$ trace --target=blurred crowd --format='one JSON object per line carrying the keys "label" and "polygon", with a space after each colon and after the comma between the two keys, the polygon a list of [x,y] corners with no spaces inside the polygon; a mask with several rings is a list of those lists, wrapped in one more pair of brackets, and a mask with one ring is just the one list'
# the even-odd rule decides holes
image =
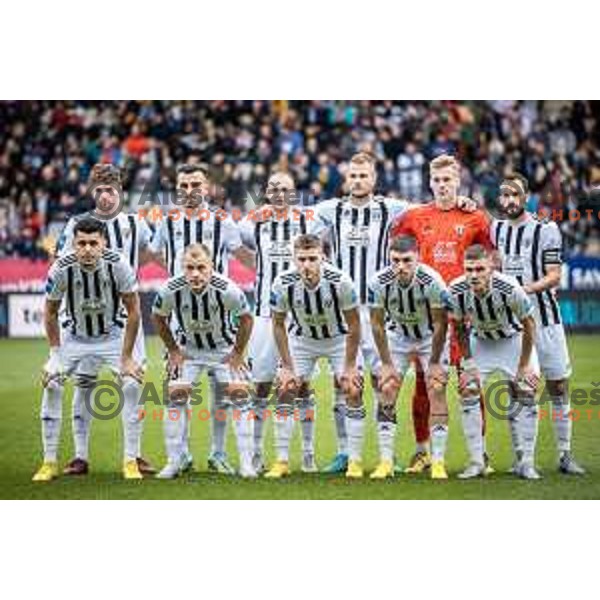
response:
{"label": "blurred crowd", "polygon": [[463,192],[493,207],[503,173],[518,170],[531,180],[532,208],[564,209],[563,230],[569,252],[600,254],[599,201],[593,219],[566,220],[566,210],[595,205],[591,190],[600,185],[600,102],[574,101],[79,101],[18,101],[0,103],[0,254],[43,258],[45,245],[72,214],[86,209],[85,190],[90,168],[95,162],[111,162],[122,166],[129,197],[172,184],[177,163],[193,160],[207,164],[224,193],[219,202],[243,206],[249,194],[258,194],[273,168],[284,168],[293,175],[308,204],[338,194],[349,157],[357,150],[369,150],[378,157],[378,193],[421,201],[429,200],[427,162],[441,153],[457,154],[463,165]]}

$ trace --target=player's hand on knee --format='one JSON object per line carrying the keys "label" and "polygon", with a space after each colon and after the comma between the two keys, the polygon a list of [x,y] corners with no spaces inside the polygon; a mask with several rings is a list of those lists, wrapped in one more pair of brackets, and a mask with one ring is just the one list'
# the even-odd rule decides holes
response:
{"label": "player's hand on knee", "polygon": [[288,367],[281,366],[278,371],[276,381],[276,386],[279,394],[296,394],[299,388],[300,383],[296,375],[292,369]]}
{"label": "player's hand on knee", "polygon": [[178,347],[168,352],[167,359],[167,363],[166,368],[169,379],[172,380],[179,379],[182,368],[185,360],[185,356],[183,352]]}
{"label": "player's hand on knee", "polygon": [[357,398],[361,396],[363,385],[363,378],[356,366],[346,367],[346,368],[339,381],[341,390],[350,398]]}
{"label": "player's hand on knee", "polygon": [[168,392],[169,402],[176,405],[184,405],[187,403],[192,391],[192,382],[174,381],[170,381],[168,384]]}
{"label": "player's hand on knee", "polygon": [[60,383],[64,380],[65,370],[60,348],[51,348],[48,359],[42,371],[41,376],[42,385],[47,388],[50,382],[56,381]]}
{"label": "player's hand on knee", "polygon": [[229,366],[229,367],[233,372],[242,374],[248,372],[248,367],[245,361],[243,354],[234,349],[223,359],[223,363]]}
{"label": "player's hand on knee", "polygon": [[393,398],[394,402],[401,385],[401,380],[395,368],[391,365],[383,364],[378,377],[379,381],[379,388],[383,396],[389,398]]}
{"label": "player's hand on knee", "polygon": [[144,378],[145,373],[143,367],[136,362],[132,357],[123,357],[121,361],[121,373],[120,371],[121,378],[125,379],[126,377],[130,377],[139,383],[142,383]]}
{"label": "player's hand on knee", "polygon": [[470,396],[481,393],[481,380],[479,370],[473,358],[461,360],[459,379],[459,390],[462,397]]}
{"label": "player's hand on knee", "polygon": [[430,363],[428,368],[427,375],[427,384],[430,389],[434,391],[440,391],[446,386],[448,377],[447,378],[447,373],[440,363]]}
{"label": "player's hand on knee", "polygon": [[514,383],[516,391],[519,396],[534,397],[540,380],[539,376],[531,367],[527,366],[528,367],[520,367],[517,372]]}

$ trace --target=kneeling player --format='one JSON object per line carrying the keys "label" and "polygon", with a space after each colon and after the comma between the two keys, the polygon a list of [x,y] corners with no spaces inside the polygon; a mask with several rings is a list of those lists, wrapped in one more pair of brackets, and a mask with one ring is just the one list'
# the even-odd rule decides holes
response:
{"label": "kneeling player", "polygon": [[[377,407],[377,423],[380,457],[380,463],[370,477],[374,479],[382,479],[393,476],[394,470],[393,460],[396,423],[396,402],[403,378],[414,356],[422,370],[428,374],[428,391],[431,401],[432,478],[447,479],[444,461],[448,430],[448,410],[446,398],[447,360],[443,358],[447,328],[448,291],[440,275],[433,269],[420,263],[416,239],[411,236],[402,236],[395,239],[390,246],[390,265],[377,273],[371,281],[369,287],[369,299],[373,336],[382,362],[376,372],[380,388],[380,400]],[[386,332],[386,316],[389,320]]]}
{"label": "kneeling player", "polygon": [[[57,260],[50,270],[46,289],[45,326],[50,348],[50,356],[43,373],[44,388],[41,413],[44,454],[44,463],[34,476],[33,481],[49,481],[58,475],[57,459],[62,413],[62,402],[65,376],[73,376],[75,387],[73,401],[73,424],[76,452],[87,451],[91,417],[91,402],[98,373],[105,365],[119,375],[123,397],[124,459],[123,474],[126,479],[142,479],[137,460],[141,429],[138,407],[143,370],[131,357],[140,324],[140,312],[136,276],[122,256],[106,249],[106,225],[101,221],[86,217],[77,222],[73,230],[73,243],[74,251]],[[64,340],[60,340],[59,311],[62,300],[66,300],[66,319],[64,323]],[[127,312],[126,328],[120,318],[123,305]]]}
{"label": "kneeling player", "polygon": [[[244,356],[252,328],[253,320],[244,294],[230,279],[214,271],[210,250],[204,244],[192,244],[185,249],[183,256],[183,276],[171,278],[158,293],[153,306],[153,318],[159,334],[168,351],[168,368],[171,381],[168,414],[164,424],[168,463],[157,476],[163,479],[176,478],[185,466],[187,442],[189,394],[205,369],[213,381],[213,387],[221,402],[216,402],[214,406],[222,406],[223,410],[215,410],[211,420],[225,420],[227,407],[234,405],[237,409],[233,415],[240,459],[240,474],[244,477],[255,477],[251,453],[252,417],[246,382]],[[168,324],[172,314],[183,337],[178,345]],[[232,320],[239,317],[239,328],[235,331]]]}
{"label": "kneeling player", "polygon": [[[516,279],[494,270],[488,252],[483,246],[475,245],[467,249],[464,262],[465,275],[453,281],[449,288],[460,341],[464,355],[459,372],[459,390],[463,407],[463,427],[470,455],[470,464],[459,477],[465,479],[484,475],[484,450],[481,426],[482,414],[479,400],[481,387],[493,373],[498,372],[508,378],[510,399],[509,419],[514,455],[520,448],[519,461],[515,466],[515,472],[525,479],[540,479],[534,465],[534,458],[538,424],[538,413],[535,396],[539,373],[537,357],[533,351],[535,336],[535,322],[533,318],[533,307],[527,295]],[[471,349],[465,323],[466,319],[472,324],[474,337]]]}
{"label": "kneeling player", "polygon": [[[310,378],[319,358],[327,358],[332,366],[337,382],[347,394],[346,422],[349,445],[349,462],[346,475],[355,478],[362,477],[362,448],[364,429],[365,411],[362,400],[362,383],[356,364],[360,335],[360,321],[355,290],[351,278],[324,261],[321,240],[313,235],[299,235],[294,242],[294,268],[279,275],[273,283],[270,301],[272,312],[274,334],[281,361],[277,413],[274,420],[277,462],[265,476],[269,478],[279,478],[289,474],[289,446],[293,425],[293,407],[287,399],[295,396],[300,404],[313,393],[309,388]],[[285,325],[290,316],[290,337]]]}

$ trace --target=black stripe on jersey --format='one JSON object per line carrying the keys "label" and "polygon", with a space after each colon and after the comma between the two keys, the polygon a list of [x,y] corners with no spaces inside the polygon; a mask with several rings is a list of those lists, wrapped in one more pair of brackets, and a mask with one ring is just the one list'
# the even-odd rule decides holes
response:
{"label": "black stripe on jersey", "polygon": [[120,223],[119,225],[118,219],[115,219],[112,224],[116,242],[116,244],[119,250],[123,250],[123,240],[121,232]]}
{"label": "black stripe on jersey", "polygon": [[385,256],[384,252],[387,246],[385,240],[388,230],[387,226],[389,213],[384,201],[380,200],[378,203],[380,207],[381,216],[379,237],[377,245],[376,263],[375,267],[378,271],[384,262]]}
{"label": "black stripe on jersey", "polygon": [[[203,308],[203,317],[206,322],[210,322],[210,318],[209,303],[208,293],[205,293],[202,298]],[[212,332],[208,331],[206,335],[207,342],[211,350],[217,348]]]}
{"label": "black stripe on jersey", "polygon": [[115,263],[120,261],[121,259],[121,254],[117,252],[108,249],[103,251],[102,257],[105,261]]}
{"label": "black stripe on jersey", "polygon": [[70,314],[71,318],[71,330],[74,335],[77,330],[77,323],[75,310],[74,295],[74,268],[71,264],[71,266],[67,267],[67,310]]}
{"label": "black stripe on jersey", "polygon": [[[89,274],[87,271],[81,270],[81,274],[83,283],[83,294],[84,300],[91,300]],[[93,337],[94,333],[92,317],[90,314],[86,314],[84,319],[85,323],[86,335],[89,337]]]}
{"label": "black stripe on jersey", "polygon": [[[323,305],[321,292],[320,288],[317,288],[315,295],[316,310],[319,315],[325,315],[325,313]],[[321,330],[323,337],[328,338],[332,337],[326,324],[321,325]]]}
{"label": "black stripe on jersey", "polygon": [[222,225],[221,220],[214,217],[215,218],[213,234],[214,238],[213,251],[213,262],[217,271],[221,272],[223,271],[222,256],[220,245],[221,245],[221,227]]}
{"label": "black stripe on jersey", "polygon": [[203,225],[204,221],[202,219],[196,218],[195,223],[195,242],[198,243],[203,243]]}
{"label": "black stripe on jersey", "polygon": [[[408,291],[408,300],[409,310],[412,314],[416,314],[416,305],[414,295],[414,288],[415,287],[411,286]],[[422,339],[422,336],[420,328],[418,324],[415,324],[413,327],[414,336],[418,339]]]}
{"label": "black stripe on jersey", "polygon": [[182,310],[182,292],[180,288],[174,293],[175,301],[175,313],[179,328],[182,334],[182,344],[185,344],[186,335],[185,324],[183,319]]}
{"label": "black stripe on jersey", "polygon": [[[102,291],[100,282],[99,269],[95,270],[93,275],[94,285],[95,298],[100,301],[102,300]],[[98,331],[99,335],[104,335],[107,333],[103,314],[99,313],[97,316],[98,324]]]}
{"label": "black stripe on jersey", "polygon": [[167,219],[167,229],[168,239],[167,241],[168,255],[169,273],[172,277],[175,273],[175,260],[176,256],[175,243],[175,239],[174,228],[172,219]]}
{"label": "black stripe on jersey", "polygon": [[[368,248],[363,245],[361,249],[360,266],[360,275],[359,273],[360,280],[359,284],[360,294],[360,300],[361,304],[366,303],[367,297],[367,279],[368,275],[367,270],[367,256]],[[371,209],[367,206],[364,210],[363,219],[363,224],[365,228],[369,227],[371,219]],[[375,268],[379,268],[377,264]]]}
{"label": "black stripe on jersey", "polygon": [[462,292],[457,294],[458,301],[461,312],[463,316],[467,316],[465,294],[466,293]]}
{"label": "black stripe on jersey", "polygon": [[293,289],[294,287],[292,283],[288,288],[288,302],[294,321],[296,325],[296,335],[302,335],[302,328],[296,312],[294,306],[294,296]]}
{"label": "black stripe on jersey", "polygon": [[[283,224],[283,239],[285,243],[289,244],[291,237],[291,226],[290,217],[285,220]],[[289,269],[290,265],[289,261],[284,261],[283,266],[283,270]]]}
{"label": "black stripe on jersey", "polygon": [[[355,262],[356,264],[356,247],[352,244],[349,249],[349,272],[352,279],[356,284]],[[356,227],[358,224],[358,220],[359,212],[357,208],[351,208],[351,223],[352,227]]]}
{"label": "black stripe on jersey", "polygon": [[345,334],[349,332],[345,324],[340,307],[340,304],[338,295],[337,290],[334,284],[330,282],[330,291],[332,298],[335,315],[336,315],[337,327],[340,334]]}
{"label": "black stripe on jersey", "polygon": [[189,218],[185,217],[183,219],[183,230],[184,230],[183,234],[184,240],[183,245],[184,243],[184,248],[186,248],[190,245],[191,235],[191,223]]}
{"label": "black stripe on jersey", "polygon": [[[492,296],[491,294],[486,298],[487,309],[491,320],[496,320],[497,318],[496,312],[493,303]],[[500,328],[497,332],[500,338],[506,338],[507,336],[504,331],[503,332]]]}
{"label": "black stripe on jersey", "polygon": [[131,233],[131,240],[129,263],[134,270],[136,266],[135,261],[137,246],[137,227],[134,215],[128,215]]}
{"label": "black stripe on jersey", "polygon": [[505,242],[505,254],[510,256],[511,252],[511,245],[513,229],[511,226],[508,226],[507,231]]}
{"label": "black stripe on jersey", "polygon": [[[542,223],[536,223],[533,235],[531,260],[532,274],[533,281],[537,281],[540,279],[540,275],[538,263],[539,256],[539,248],[540,236],[542,228]],[[542,293],[538,292],[537,291],[536,296],[540,312],[540,316],[542,321],[542,325],[545,326],[549,325],[548,317]]]}
{"label": "black stripe on jersey", "polygon": [[[487,321],[483,308],[483,306],[479,298],[474,294],[474,305],[478,320],[483,324]],[[483,331],[483,336],[489,339],[494,339],[494,335],[488,330]]]}
{"label": "black stripe on jersey", "polygon": [[[199,322],[199,311],[198,302],[195,293],[191,292],[190,294],[191,298],[191,314],[192,322]],[[204,344],[201,335],[196,331],[193,335],[196,346],[200,349],[204,349]]]}
{"label": "black stripe on jersey", "polygon": [[215,293],[216,300],[219,308],[220,317],[221,321],[221,333],[223,338],[227,344],[233,344],[234,340],[230,336],[227,330],[227,322],[226,313],[222,297],[222,293],[218,289]]}
{"label": "black stripe on jersey", "polygon": [[[515,255],[520,256],[521,254],[522,240],[526,229],[526,225],[521,225],[517,231],[514,253]],[[518,275],[516,278],[522,287],[524,280],[522,275]]]}
{"label": "black stripe on jersey", "polygon": [[[311,305],[310,298],[308,291],[304,287],[303,291],[304,299],[304,309],[307,315],[311,316],[313,313]],[[319,335],[318,335],[316,327],[312,325],[309,325],[310,334],[313,339],[319,339]]]}
{"label": "black stripe on jersey", "polygon": [[[399,311],[401,315],[405,314],[405,310],[402,287],[398,286],[397,287],[398,299]],[[403,323],[400,324],[404,337],[410,337],[409,331],[407,325]]]}
{"label": "black stripe on jersey", "polygon": [[504,223],[503,221],[497,221],[494,236],[494,243],[497,249],[498,247],[499,249],[499,244],[500,234],[502,230]]}
{"label": "black stripe on jersey", "polygon": [[501,296],[504,308],[509,322],[512,328],[516,331],[522,331],[523,328],[521,324],[517,322],[515,318],[512,310],[509,305],[507,296],[503,293]]}
{"label": "black stripe on jersey", "polygon": [[431,304],[429,300],[426,296],[425,285],[421,283],[420,286],[421,293],[424,298],[424,302],[427,316],[428,324],[428,329],[431,333],[434,331],[433,322],[433,318],[431,308]]}
{"label": "black stripe on jersey", "polygon": [[256,300],[255,315],[260,315],[261,310],[263,281],[264,277],[264,261],[261,243],[261,225],[265,222],[261,221],[258,221],[255,226],[254,236],[255,240],[255,245],[257,253],[257,285]]}
{"label": "black stripe on jersey", "polygon": [[[276,243],[278,237],[277,233],[278,227],[278,221],[274,219],[271,222],[271,243]],[[277,275],[278,271],[278,262],[271,262],[271,272],[270,276],[271,284],[272,285]]]}
{"label": "black stripe on jersey", "polygon": [[458,282],[453,284],[450,286],[450,290],[452,294],[461,294],[467,292],[469,288],[467,281],[463,278],[462,280]]}
{"label": "black stripe on jersey", "polygon": [[301,212],[300,215],[299,221],[299,225],[300,233],[303,235],[307,233],[306,217],[304,212]]}
{"label": "black stripe on jersey", "polygon": [[112,319],[115,324],[122,326],[122,322],[118,319],[119,301],[119,297],[118,290],[114,273],[113,267],[110,263],[107,267],[108,274],[111,287],[111,294],[113,305],[113,314]]}
{"label": "black stripe on jersey", "polygon": [[336,206],[335,217],[335,233],[334,240],[336,255],[336,262],[339,269],[342,265],[341,236],[341,219],[343,207],[341,199]]}
{"label": "black stripe on jersey", "polygon": [[77,258],[75,254],[76,253],[70,253],[61,258],[59,258],[56,264],[57,264],[58,268],[62,269],[67,267],[77,262]]}

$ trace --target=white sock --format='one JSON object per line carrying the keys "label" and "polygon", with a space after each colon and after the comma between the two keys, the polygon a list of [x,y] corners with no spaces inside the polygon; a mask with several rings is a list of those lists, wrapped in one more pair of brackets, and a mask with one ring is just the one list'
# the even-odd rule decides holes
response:
{"label": "white sock", "polygon": [[244,468],[251,468],[253,444],[252,445],[253,431],[253,419],[250,410],[250,402],[236,399],[235,406],[233,409],[233,418],[239,456],[240,466]]}
{"label": "white sock", "polygon": [[522,452],[522,445],[520,435],[520,420],[522,417],[520,413],[521,409],[518,400],[511,396],[509,397],[509,424],[513,453],[515,460],[520,459]]}
{"label": "white sock", "polygon": [[563,396],[551,396],[552,404],[552,419],[558,452],[560,456],[571,451],[572,426],[572,422],[569,417],[570,405],[567,393]]}
{"label": "white sock", "polygon": [[187,429],[187,405],[168,403],[167,412],[163,421],[166,450],[169,462],[178,464],[181,459],[183,449],[181,442]]}
{"label": "white sock", "polygon": [[389,413],[383,412],[380,395],[376,394],[376,398],[378,403],[376,413],[378,440],[380,460],[392,462],[394,455],[395,437],[397,425],[396,422],[396,411]]}
{"label": "white sock", "polygon": [[267,398],[255,397],[252,401],[251,407],[254,414],[253,427],[253,453],[263,456],[264,452],[264,434],[267,406]]}
{"label": "white sock", "polygon": [[[89,454],[89,439],[92,415],[89,411],[87,402],[91,401],[92,387],[81,387],[77,384],[74,388],[72,418],[72,428],[75,450],[75,457],[87,461]],[[86,398],[89,393],[90,396]]]}
{"label": "white sock", "polygon": [[348,436],[348,449],[349,459],[353,461],[362,461],[362,450],[363,444],[366,412],[364,406],[352,407],[346,406],[346,428]]}
{"label": "white sock", "polygon": [[534,465],[535,457],[535,451],[538,427],[538,407],[534,400],[529,402],[523,403],[523,407],[521,411],[519,420],[520,424],[520,434],[523,452],[523,463],[527,465]]}
{"label": "white sock", "polygon": [[274,421],[275,446],[278,461],[289,462],[289,451],[290,439],[292,434],[294,421],[293,408],[291,404],[278,404],[276,408],[276,413]]}
{"label": "white sock", "polygon": [[57,462],[58,448],[60,437],[62,414],[62,401],[64,390],[63,386],[55,382],[51,382],[44,389],[42,399],[41,413],[43,449],[45,462]]}
{"label": "white sock", "polygon": [[471,461],[482,466],[484,462],[483,454],[484,452],[482,430],[482,416],[479,396],[463,399],[462,418],[463,429],[469,452]]}
{"label": "white sock", "polygon": [[334,400],[333,413],[336,430],[338,447],[338,454],[348,454],[348,436],[346,426],[346,399],[344,393],[336,388],[334,388]]}
{"label": "white sock", "polygon": [[215,397],[213,403],[213,412],[211,422],[212,426],[211,447],[211,454],[215,454],[226,455],[226,450],[225,446],[226,444],[227,420],[229,409],[227,402],[222,399]]}
{"label": "white sock", "polygon": [[135,460],[138,456],[139,451],[142,427],[142,422],[140,418],[139,403],[141,387],[137,381],[130,377],[126,377],[123,382],[123,386],[124,404],[122,412],[123,433],[124,443],[124,456],[125,460]]}
{"label": "white sock", "polygon": [[302,445],[304,454],[314,454],[314,441],[315,433],[316,411],[316,405],[314,393],[312,394],[307,398],[299,398],[297,401],[297,406],[300,412],[300,419],[302,434]]}
{"label": "white sock", "polygon": [[445,457],[448,434],[448,424],[435,424],[430,427],[431,452],[433,461],[443,461]]}

